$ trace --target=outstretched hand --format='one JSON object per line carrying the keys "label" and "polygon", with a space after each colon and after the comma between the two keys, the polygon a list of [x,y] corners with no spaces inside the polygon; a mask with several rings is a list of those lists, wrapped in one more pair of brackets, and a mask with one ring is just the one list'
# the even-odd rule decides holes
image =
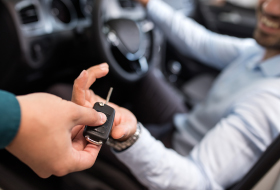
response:
{"label": "outstretched hand", "polygon": [[[79,171],[90,168],[94,164],[101,147],[87,143],[82,134],[85,125],[92,126],[98,126],[103,124],[107,121],[105,114],[96,111],[92,108],[95,102],[100,101],[104,102],[104,100],[95,94],[89,88],[95,81],[96,79],[104,76],[108,73],[109,69],[107,64],[103,64],[92,67],[81,73],[74,83],[72,102],[67,101],[53,95],[45,93],[36,93],[23,96],[17,96],[18,101],[21,109],[21,121],[18,133],[11,143],[5,148],[26,164],[36,173],[42,178],[46,178],[51,175],[62,176],[72,172]],[[115,119],[111,135],[116,139],[124,140],[133,135],[136,129],[136,118],[132,113],[125,109],[110,103],[109,105],[116,109]]]}
{"label": "outstretched hand", "polygon": [[[109,70],[108,64],[104,63],[103,64],[91,67],[87,70],[82,72],[82,76],[77,78],[74,83],[72,97],[72,101],[77,104],[86,107],[92,108],[96,102],[105,102],[105,100],[98,96],[94,94],[94,92],[90,89],[89,89],[92,84],[96,81],[96,79],[107,74]],[[137,126],[137,121],[135,117],[131,112],[124,108],[118,106],[112,103],[107,104],[114,108],[116,112],[114,122],[111,133],[111,137],[118,140],[123,141],[127,139],[135,133]]]}
{"label": "outstretched hand", "polygon": [[[36,93],[17,97],[21,110],[21,121],[18,133],[12,142],[5,148],[10,152],[31,168],[36,173],[42,178],[46,178],[51,175],[62,176],[72,172],[87,169],[93,165],[101,147],[90,144],[87,144],[81,134],[82,125],[87,125],[96,126],[101,125],[106,121],[106,117],[104,114],[96,112],[95,110],[81,106],[69,101],[63,100],[56,96],[45,93]],[[72,131],[75,127],[76,131]]]}

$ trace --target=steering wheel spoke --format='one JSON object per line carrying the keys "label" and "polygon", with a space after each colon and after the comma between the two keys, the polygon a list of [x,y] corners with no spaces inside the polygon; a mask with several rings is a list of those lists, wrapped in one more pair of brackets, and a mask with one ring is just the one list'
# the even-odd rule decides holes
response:
{"label": "steering wheel spoke", "polygon": [[141,71],[141,73],[146,73],[148,71],[149,67],[146,57],[143,57],[138,60],[140,65]]}
{"label": "steering wheel spoke", "polygon": [[[103,60],[109,63],[111,70],[120,78],[129,82],[133,82],[142,78],[149,70],[151,65],[154,64],[152,57],[157,56],[158,52],[154,51],[154,47],[157,43],[154,42],[152,37],[147,38],[147,35],[152,35],[154,28],[154,24],[150,21],[146,20],[144,17],[140,19],[135,19],[135,17],[125,17],[122,15],[130,15],[127,10],[121,10],[126,14],[120,14],[120,10],[117,11],[119,2],[116,0],[96,0],[95,3],[92,15],[92,34],[96,40],[97,49]],[[138,6],[134,8],[141,11],[145,14],[145,10]],[[117,16],[115,17],[111,16],[115,14],[109,9],[113,7]],[[119,4],[119,9],[124,9],[120,6]],[[136,13],[140,15],[142,14]]]}
{"label": "steering wheel spoke", "polygon": [[154,28],[155,27],[153,22],[147,20],[143,20],[145,21],[140,22],[141,29],[143,33],[147,33],[152,31]]}

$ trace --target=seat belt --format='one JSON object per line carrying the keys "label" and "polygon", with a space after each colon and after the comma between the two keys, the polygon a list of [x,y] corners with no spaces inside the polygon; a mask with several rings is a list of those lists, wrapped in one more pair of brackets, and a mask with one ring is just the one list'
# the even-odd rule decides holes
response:
{"label": "seat belt", "polygon": [[280,157],[280,135],[278,135],[278,136],[273,142],[266,150],[250,171],[246,174],[244,178],[235,185],[232,187],[228,189],[230,190],[245,190],[252,189],[255,185],[255,184],[259,182],[264,175],[276,164]]}

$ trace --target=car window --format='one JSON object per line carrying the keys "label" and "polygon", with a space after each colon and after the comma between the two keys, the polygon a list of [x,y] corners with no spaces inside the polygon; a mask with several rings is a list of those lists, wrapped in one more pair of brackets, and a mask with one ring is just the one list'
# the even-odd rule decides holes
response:
{"label": "car window", "polygon": [[226,0],[226,1],[238,6],[245,8],[250,8],[254,9],[257,3],[257,0],[244,0],[246,1],[242,0]]}
{"label": "car window", "polygon": [[227,3],[230,3],[234,5],[242,8],[255,9],[256,5],[258,1],[259,0],[200,0],[206,3],[208,3],[222,6],[223,5]]}

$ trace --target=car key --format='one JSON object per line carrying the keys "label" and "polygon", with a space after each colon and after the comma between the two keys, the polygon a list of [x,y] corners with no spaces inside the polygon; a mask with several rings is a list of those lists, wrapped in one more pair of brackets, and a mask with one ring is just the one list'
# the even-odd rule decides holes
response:
{"label": "car key", "polygon": [[114,120],[115,114],[115,110],[111,107],[107,105],[109,101],[113,88],[111,87],[107,96],[106,102],[105,104],[102,102],[96,102],[93,108],[94,109],[99,112],[101,112],[105,114],[107,118],[107,120],[103,125],[99,126],[92,126],[94,127],[89,126],[85,126],[85,128],[83,132],[83,135],[87,141],[93,144],[97,145],[101,145],[105,143],[109,137],[112,127]]}

